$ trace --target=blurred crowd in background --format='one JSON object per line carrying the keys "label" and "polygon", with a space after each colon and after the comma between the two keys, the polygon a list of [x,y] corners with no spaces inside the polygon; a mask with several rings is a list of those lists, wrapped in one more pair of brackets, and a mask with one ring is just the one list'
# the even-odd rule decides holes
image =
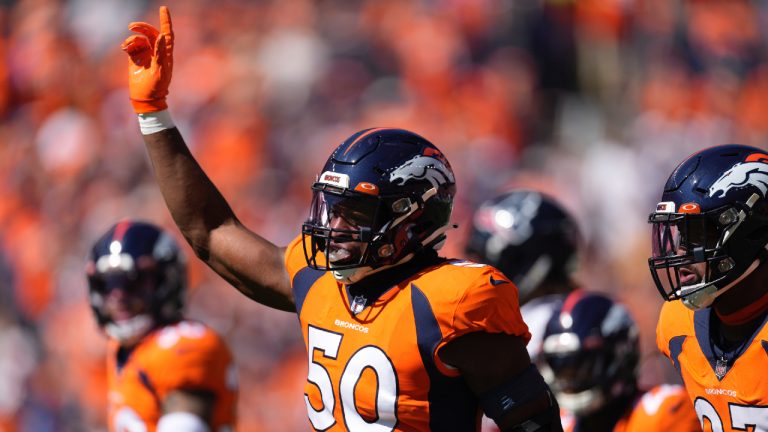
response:
{"label": "blurred crowd in background", "polygon": [[[306,0],[236,1],[168,0],[176,35],[174,76],[169,99],[172,114],[195,155],[246,225],[278,244],[288,244],[309,212],[310,186],[331,150],[354,131],[373,126],[404,127],[425,136],[443,150],[457,174],[458,192],[453,231],[442,254],[459,258],[473,208],[495,193],[511,186],[535,187],[559,198],[580,222],[585,246],[579,278],[585,289],[610,292],[629,307],[641,327],[643,357],[641,380],[646,386],[675,378],[655,352],[655,324],[661,300],[648,274],[649,230],[646,220],[672,168],[688,154],[711,145],[736,142],[765,148],[768,131],[768,2],[738,0]],[[156,187],[127,93],[126,56],[119,47],[132,20],[157,24],[159,4],[153,1],[91,0],[4,0],[0,4],[0,314],[0,431],[101,431],[105,422],[104,336],[99,333],[88,306],[84,260],[95,237],[122,217],[143,218],[176,231]],[[208,323],[228,338],[240,371],[240,431],[303,430],[307,427],[302,388],[306,378],[306,360],[296,316],[268,309],[246,299],[191,256],[188,316]]]}

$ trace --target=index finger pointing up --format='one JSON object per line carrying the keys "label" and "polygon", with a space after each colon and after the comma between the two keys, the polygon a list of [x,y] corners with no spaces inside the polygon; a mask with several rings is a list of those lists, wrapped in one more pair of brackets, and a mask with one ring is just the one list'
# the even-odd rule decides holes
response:
{"label": "index finger pointing up", "polygon": [[169,10],[166,6],[161,6],[159,11],[160,13],[160,32],[163,34],[173,36],[172,23],[171,18]]}

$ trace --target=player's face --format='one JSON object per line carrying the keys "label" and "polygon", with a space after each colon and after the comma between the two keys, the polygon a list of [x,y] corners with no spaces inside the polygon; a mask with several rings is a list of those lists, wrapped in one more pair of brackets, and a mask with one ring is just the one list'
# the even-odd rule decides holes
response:
{"label": "player's face", "polygon": [[368,219],[367,215],[353,209],[345,208],[341,206],[336,206],[331,213],[329,225],[333,231],[330,239],[328,260],[331,266],[335,265],[343,265],[359,261],[365,251],[367,244],[359,241],[359,235],[354,232],[358,231]]}
{"label": "player's face", "polygon": [[103,279],[103,286],[101,294],[104,296],[104,313],[112,320],[117,322],[130,319],[140,314],[147,312],[148,299],[151,294],[153,281],[147,276],[141,275],[137,277],[131,277],[123,273],[116,273],[105,275]]}
{"label": "player's face", "polygon": [[704,281],[709,270],[705,259],[716,245],[718,234],[712,222],[702,218],[682,219],[676,223],[666,224],[660,224],[654,227],[654,256],[674,256],[682,258],[681,264],[677,266],[679,272],[680,286],[692,286]]}
{"label": "player's face", "polygon": [[353,265],[361,262],[368,244],[360,237],[365,233],[370,233],[373,228],[374,217],[378,204],[378,200],[361,197],[337,195],[332,193],[318,192],[314,198],[310,217],[318,225],[328,228],[327,243],[320,249],[326,249],[329,268]]}

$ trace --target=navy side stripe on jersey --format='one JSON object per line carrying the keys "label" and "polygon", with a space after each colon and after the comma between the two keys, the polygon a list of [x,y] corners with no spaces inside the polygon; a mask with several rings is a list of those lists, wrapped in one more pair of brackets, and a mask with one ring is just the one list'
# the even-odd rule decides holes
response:
{"label": "navy side stripe on jersey", "polygon": [[448,377],[439,372],[434,362],[433,352],[442,338],[440,328],[426,296],[417,286],[411,284],[411,298],[417,334],[417,341],[421,358],[429,377],[430,387],[428,395],[430,418],[430,431],[475,431],[478,417],[477,402],[469,388],[461,377]]}
{"label": "navy side stripe on jersey", "polygon": [[309,267],[303,267],[294,277],[292,287],[297,315],[300,315],[304,301],[311,287],[325,272],[313,269]]}
{"label": "navy side stripe on jersey", "polygon": [[683,375],[682,374],[681,368],[679,360],[679,356],[682,351],[683,344],[686,338],[687,337],[683,335],[679,335],[674,337],[670,340],[669,345],[670,358],[672,359],[674,367],[675,367],[679,374]]}

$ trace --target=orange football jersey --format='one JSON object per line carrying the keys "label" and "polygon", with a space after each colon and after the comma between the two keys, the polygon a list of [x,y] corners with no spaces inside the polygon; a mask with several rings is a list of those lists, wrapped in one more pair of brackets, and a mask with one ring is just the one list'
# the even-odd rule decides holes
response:
{"label": "orange football jersey", "polygon": [[436,353],[441,346],[462,335],[476,331],[519,335],[527,340],[530,336],[520,314],[516,287],[497,270],[489,266],[458,260],[442,260],[395,285],[369,305],[352,314],[346,287],[335,280],[332,274],[307,268],[300,238],[289,244],[286,254],[286,265],[290,275],[309,362],[305,401],[311,426],[323,431],[421,431],[436,430],[474,431],[479,429],[480,413],[476,399],[457,371],[441,362]]}
{"label": "orange football jersey", "polygon": [[124,432],[154,431],[162,414],[161,403],[169,393],[179,389],[206,390],[215,393],[215,404],[212,421],[212,432],[233,431],[235,423],[236,395],[237,382],[232,355],[223,340],[212,330],[200,322],[184,321],[155,330],[148,335],[125,357],[120,353],[118,343],[110,341],[108,357],[109,411],[109,431]]}
{"label": "orange football jersey", "polygon": [[[655,387],[638,398],[629,410],[616,423],[612,432],[643,432],[658,431],[695,432],[701,430],[698,419],[686,392],[682,386],[665,384]],[[563,410],[562,421],[564,432],[586,432],[583,428],[579,427],[576,418]]]}
{"label": "orange football jersey", "polygon": [[746,343],[738,355],[726,365],[718,361],[710,341],[710,308],[697,311],[688,310],[679,300],[663,304],[657,327],[657,346],[671,361],[681,375],[690,398],[705,431],[768,431],[768,375],[763,368],[768,366],[768,329],[764,323]]}

